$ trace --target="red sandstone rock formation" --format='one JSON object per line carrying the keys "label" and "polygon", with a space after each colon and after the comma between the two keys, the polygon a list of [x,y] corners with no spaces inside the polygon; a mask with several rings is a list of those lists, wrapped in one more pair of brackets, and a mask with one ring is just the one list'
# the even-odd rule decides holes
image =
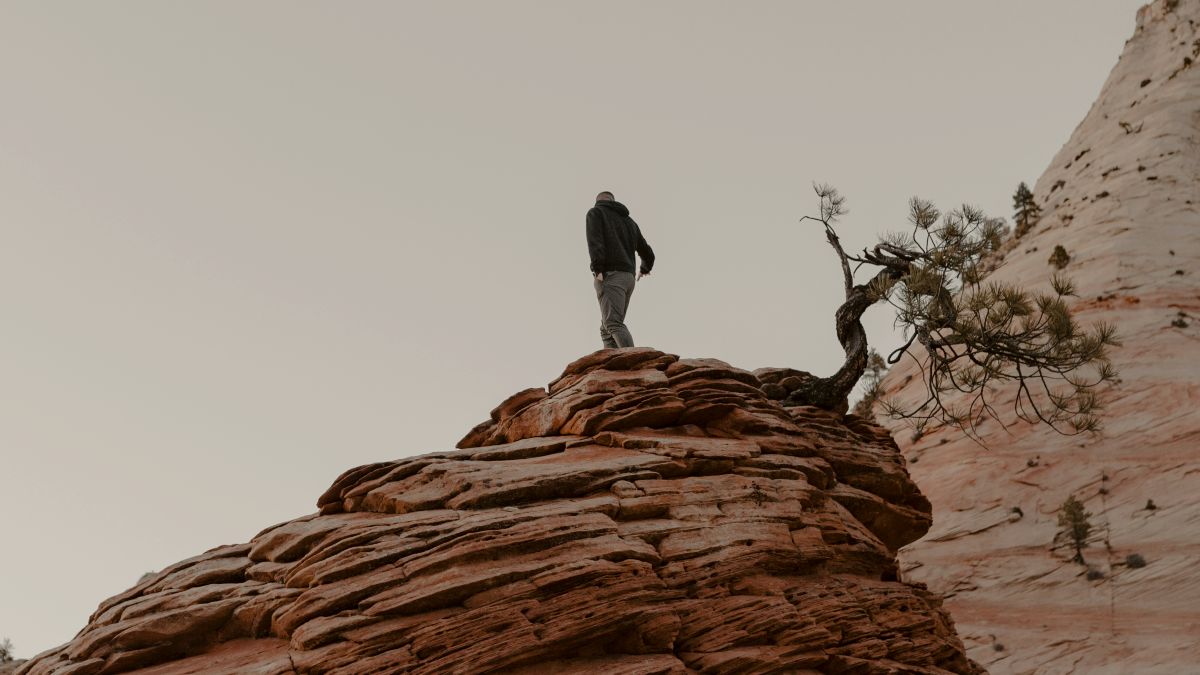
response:
{"label": "red sandstone rock formation", "polygon": [[159,675],[191,673],[708,673],[974,673],[939,599],[921,586],[897,581],[895,549],[921,536],[930,526],[928,503],[909,478],[894,442],[880,427],[809,408],[784,408],[764,395],[757,376],[713,360],[684,360],[649,349],[599,351],[570,365],[547,390],[529,389],[506,400],[453,451],[358,467],[343,474],[317,502],[321,512],[270,528],[246,544],[221,547],[172,566],[102,604],[76,639],[23,665],[21,675],[92,675],[132,671]]}
{"label": "red sandstone rock formation", "polygon": [[[1064,246],[1071,259],[1065,270],[1079,288],[1073,311],[1083,323],[1101,320],[1116,323],[1125,346],[1111,353],[1122,382],[1110,393],[1103,438],[1067,437],[1016,422],[983,426],[986,451],[951,431],[930,433],[913,442],[911,432],[896,431],[916,480],[934,504],[934,529],[900,554],[907,574],[943,594],[972,656],[994,673],[1200,673],[1200,451],[1200,0],[1158,0],[1139,11],[1136,29],[1089,113],[1037,182],[1034,193],[1044,212],[1038,224],[1015,244],[992,278],[1043,284],[1054,270],[1047,261],[1056,245]],[[1067,546],[1054,547],[1057,508],[1072,493],[1093,513],[1094,534],[1083,555],[1100,577],[1073,563]],[[883,385],[888,394],[913,396],[921,377],[907,364],[892,371]],[[1125,563],[1133,553],[1149,563],[1141,568]],[[1000,395],[988,397],[1000,409]]]}

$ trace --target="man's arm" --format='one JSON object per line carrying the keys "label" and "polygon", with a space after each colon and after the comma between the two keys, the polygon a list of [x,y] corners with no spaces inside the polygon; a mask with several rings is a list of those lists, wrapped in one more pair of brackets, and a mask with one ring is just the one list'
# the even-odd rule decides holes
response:
{"label": "man's arm", "polygon": [[586,221],[586,236],[590,258],[590,269],[594,275],[604,274],[604,262],[606,258],[605,241],[603,229],[604,225],[602,217],[594,207],[587,212]]}
{"label": "man's arm", "polygon": [[637,229],[637,242],[636,249],[638,254],[641,259],[640,276],[650,275],[655,261],[655,256],[652,249],[640,232],[640,226]]}

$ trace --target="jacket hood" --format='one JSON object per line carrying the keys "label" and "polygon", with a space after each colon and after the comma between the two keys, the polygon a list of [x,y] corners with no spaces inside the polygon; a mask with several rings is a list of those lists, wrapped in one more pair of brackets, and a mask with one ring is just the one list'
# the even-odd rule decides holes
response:
{"label": "jacket hood", "polygon": [[598,201],[595,206],[613,210],[623,216],[629,216],[629,209],[621,203],[616,201],[608,200],[610,201]]}

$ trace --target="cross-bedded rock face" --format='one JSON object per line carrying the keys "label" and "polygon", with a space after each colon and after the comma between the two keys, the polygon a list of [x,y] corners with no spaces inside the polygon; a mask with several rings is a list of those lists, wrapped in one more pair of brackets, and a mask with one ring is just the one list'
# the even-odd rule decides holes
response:
{"label": "cross-bedded rock face", "polygon": [[[997,388],[987,398],[1002,417],[977,429],[988,450],[948,429],[914,436],[909,429],[896,429],[917,480],[933,502],[936,527],[899,556],[912,577],[945,594],[970,654],[994,673],[1113,673],[1164,674],[1200,673],[1200,536],[1200,321],[1200,0],[1156,0],[1138,10],[1136,28],[1089,112],[1037,181],[1034,192],[1043,216],[1024,236],[1014,241],[989,279],[1045,289],[1057,268],[1047,260],[1058,245],[1071,256],[1065,271],[1078,291],[1070,310],[1082,325],[1103,321],[1115,325],[1123,345],[1110,353],[1122,381],[1104,393],[1104,435],[1069,437],[1013,419],[1016,387]],[[1090,568],[1071,563],[1073,551],[1058,538],[1058,509],[1072,495],[1092,513],[1092,538],[1082,554]],[[913,362],[905,358],[884,380],[884,396],[906,404],[921,400],[927,390]],[[1127,564],[1130,555],[1142,556],[1146,566]]]}
{"label": "cross-bedded rock face", "polygon": [[572,364],[548,389],[525,390],[505,401],[453,451],[364,466],[345,472],[319,500],[320,513],[267,529],[247,544],[223,547],[175,565],[103,604],[75,640],[24,665],[21,673],[88,675],[142,669],[146,673],[476,673],[480,672],[563,673],[811,672],[902,673],[975,673],[936,595],[897,580],[895,550],[929,530],[929,505],[909,478],[892,439],[880,427],[814,409],[782,407],[764,394],[757,376],[714,360],[682,360],[649,348],[599,351]]}

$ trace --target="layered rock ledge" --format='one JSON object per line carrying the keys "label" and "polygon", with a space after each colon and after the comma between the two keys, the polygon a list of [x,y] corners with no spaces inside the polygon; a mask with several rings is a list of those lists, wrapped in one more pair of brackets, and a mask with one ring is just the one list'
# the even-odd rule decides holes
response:
{"label": "layered rock ledge", "polygon": [[318,501],[319,513],[268,528],[246,544],[221,547],[172,566],[102,604],[76,639],[21,666],[22,675],[95,675],[111,673],[664,673],[979,673],[968,659],[938,596],[897,578],[896,549],[921,537],[930,527],[930,505],[912,482],[891,436],[872,423],[811,408],[785,408],[765,394],[758,376],[715,360],[687,360],[649,349],[602,350],[577,361],[547,388],[525,390],[503,402],[455,450],[359,467],[342,474]]}

